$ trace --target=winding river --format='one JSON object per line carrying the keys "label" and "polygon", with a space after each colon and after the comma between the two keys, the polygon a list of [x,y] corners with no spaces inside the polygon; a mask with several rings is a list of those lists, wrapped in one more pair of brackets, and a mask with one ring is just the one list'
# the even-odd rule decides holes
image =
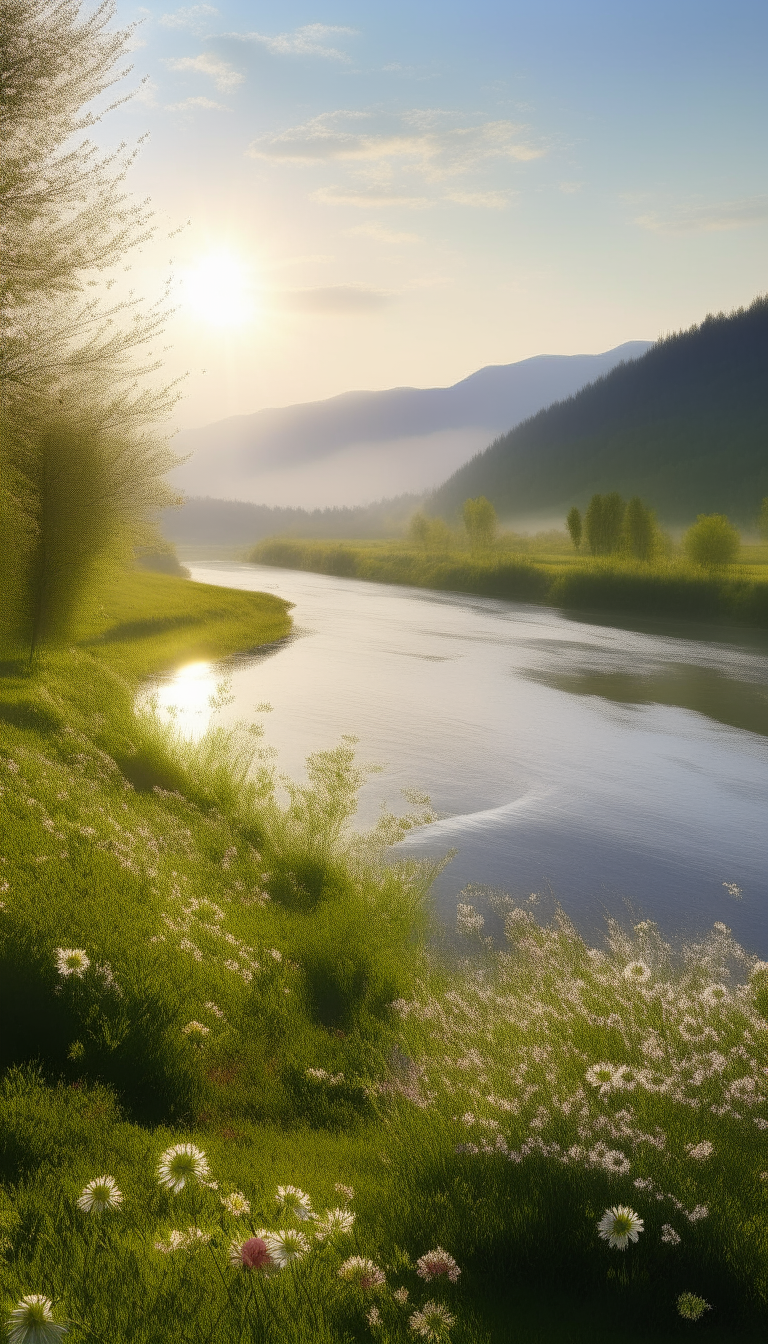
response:
{"label": "winding river", "polygon": [[298,779],[307,753],[337,744],[343,733],[356,735],[360,760],[382,765],[363,788],[359,817],[362,824],[374,821],[383,800],[403,811],[402,788],[427,792],[441,820],[412,834],[402,848],[419,857],[456,852],[434,888],[440,909],[451,916],[459,892],[469,883],[501,889],[547,908],[557,899],[586,934],[597,933],[607,912],[624,919],[654,918],[667,933],[692,937],[721,920],[752,950],[768,956],[768,639],[741,631],[691,630],[683,637],[671,627],[622,628],[540,607],[243,564],[191,563],[192,577],[203,582],[272,592],[294,603],[295,635],[265,654],[228,660],[225,667],[197,663],[159,686],[160,706],[175,706],[185,731],[198,734],[212,718],[208,699],[222,675],[230,678],[233,702],[218,712],[220,721],[261,718],[255,707],[267,701],[266,742],[277,749],[280,769]]}

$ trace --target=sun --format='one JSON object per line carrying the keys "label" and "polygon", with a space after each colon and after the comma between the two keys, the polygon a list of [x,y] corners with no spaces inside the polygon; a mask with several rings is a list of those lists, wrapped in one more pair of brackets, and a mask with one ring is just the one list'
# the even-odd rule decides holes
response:
{"label": "sun", "polygon": [[254,314],[254,306],[249,268],[235,253],[222,249],[206,255],[188,270],[184,278],[185,298],[190,308],[197,316],[210,325],[222,328],[243,326],[250,321]]}

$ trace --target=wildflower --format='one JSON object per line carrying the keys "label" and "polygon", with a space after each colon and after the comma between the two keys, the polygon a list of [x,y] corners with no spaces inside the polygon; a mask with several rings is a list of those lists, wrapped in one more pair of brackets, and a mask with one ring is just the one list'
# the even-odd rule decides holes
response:
{"label": "wildflower", "polygon": [[401,1305],[405,1305],[409,1297],[408,1288],[402,1287],[394,1291],[393,1296],[396,1301]]}
{"label": "wildflower", "polygon": [[77,1206],[86,1212],[100,1213],[106,1210],[116,1208],[122,1203],[123,1197],[117,1186],[113,1177],[106,1175],[92,1180],[87,1184],[77,1201]]}
{"label": "wildflower", "polygon": [[187,1182],[194,1180],[202,1182],[209,1176],[210,1172],[205,1154],[193,1144],[176,1144],[165,1151],[161,1156],[157,1172],[159,1183],[169,1189],[175,1194],[183,1190]]}
{"label": "wildflower", "polygon": [[250,1213],[250,1204],[247,1198],[239,1191],[234,1191],[226,1196],[221,1196],[221,1202],[227,1212],[234,1217],[241,1217]]}
{"label": "wildflower", "polygon": [[622,973],[624,978],[629,982],[633,982],[639,984],[645,984],[651,977],[651,971],[647,964],[639,960],[627,964]]}
{"label": "wildflower", "polygon": [[306,1255],[309,1249],[309,1243],[303,1233],[294,1229],[286,1229],[275,1233],[267,1233],[263,1238],[270,1254],[277,1267],[281,1269],[292,1263],[301,1259]]}
{"label": "wildflower", "polygon": [[687,1292],[681,1294],[677,1300],[677,1306],[678,1314],[684,1319],[695,1321],[701,1318],[705,1311],[710,1310],[711,1306],[702,1298],[692,1293]]}
{"label": "wildflower", "polygon": [[710,1157],[714,1151],[713,1143],[705,1140],[695,1145],[687,1144],[686,1149],[689,1157],[698,1161],[703,1161]]}
{"label": "wildflower", "polygon": [[7,1322],[8,1332],[8,1344],[56,1344],[67,1331],[67,1325],[53,1321],[52,1304],[51,1299],[39,1294],[32,1294],[24,1297],[11,1312]]}
{"label": "wildflower", "polygon": [[598,1231],[601,1238],[608,1241],[609,1245],[621,1250],[625,1249],[629,1241],[636,1242],[644,1226],[643,1222],[633,1210],[626,1206],[621,1205],[606,1209],[598,1224]]}
{"label": "wildflower", "polygon": [[661,1232],[661,1238],[662,1242],[672,1245],[677,1245],[681,1243],[681,1238],[674,1228],[669,1224],[663,1224]]}
{"label": "wildflower", "polygon": [[440,1246],[426,1253],[416,1261],[417,1275],[429,1282],[436,1278],[444,1275],[453,1283],[457,1282],[461,1271],[453,1258]]}
{"label": "wildflower", "polygon": [[229,1257],[230,1263],[244,1270],[257,1270],[264,1274],[276,1271],[279,1267],[277,1261],[272,1254],[267,1242],[268,1233],[260,1230],[242,1242],[232,1241],[229,1251]]}
{"label": "wildflower", "polygon": [[447,1333],[455,1318],[443,1306],[432,1301],[428,1301],[420,1310],[412,1314],[409,1320],[409,1326],[413,1332],[432,1344],[436,1344],[445,1339]]}
{"label": "wildflower", "polygon": [[299,1189],[290,1185],[284,1187],[279,1185],[276,1197],[279,1205],[287,1213],[292,1214],[301,1221],[306,1221],[313,1217],[309,1196]]}
{"label": "wildflower", "polygon": [[615,1084],[616,1071],[611,1063],[598,1063],[590,1067],[587,1071],[585,1077],[588,1083],[599,1090],[601,1096],[605,1096],[611,1091]]}
{"label": "wildflower", "polygon": [[90,966],[90,960],[83,949],[72,949],[58,948],[55,953],[56,965],[61,976],[66,977],[73,975],[81,979]]}
{"label": "wildflower", "polygon": [[374,1305],[369,1310],[366,1315],[366,1320],[371,1328],[378,1328],[382,1323],[382,1318],[379,1309]]}
{"label": "wildflower", "polygon": [[687,1217],[690,1222],[696,1222],[708,1217],[708,1207],[703,1205],[697,1205],[694,1209],[686,1214]]}
{"label": "wildflower", "polygon": [[345,1185],[341,1183],[336,1183],[334,1186],[335,1191],[342,1196],[349,1202],[354,1198],[354,1189],[350,1186]]}
{"label": "wildflower", "polygon": [[167,1242],[155,1242],[155,1249],[164,1254],[170,1254],[178,1250],[185,1250],[190,1251],[198,1248],[208,1243],[211,1239],[212,1234],[192,1225],[184,1232],[177,1230],[171,1230]]}
{"label": "wildflower", "polygon": [[205,1009],[209,1011],[214,1016],[219,1019],[223,1019],[225,1015],[222,1009],[212,1001],[209,1001],[204,1004]]}
{"label": "wildflower", "polygon": [[358,1287],[365,1291],[382,1287],[386,1281],[386,1277],[383,1271],[371,1260],[361,1256],[353,1256],[346,1260],[338,1271],[339,1277],[353,1283]]}
{"label": "wildflower", "polygon": [[189,1037],[192,1041],[200,1041],[210,1033],[210,1028],[196,1020],[192,1020],[182,1028],[183,1033]]}
{"label": "wildflower", "polygon": [[355,1220],[355,1214],[350,1210],[343,1208],[334,1208],[327,1211],[322,1217],[318,1217],[315,1226],[315,1237],[319,1240],[325,1240],[351,1232],[352,1226]]}

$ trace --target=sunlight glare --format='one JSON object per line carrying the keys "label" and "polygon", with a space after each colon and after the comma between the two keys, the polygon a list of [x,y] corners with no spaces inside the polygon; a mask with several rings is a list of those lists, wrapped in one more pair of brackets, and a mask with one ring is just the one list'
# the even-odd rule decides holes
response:
{"label": "sunlight glare", "polygon": [[185,275],[186,298],[192,310],[208,324],[219,327],[237,327],[246,324],[254,315],[254,306],[250,288],[249,267],[232,252],[221,250],[204,256]]}
{"label": "sunlight glare", "polygon": [[211,697],[216,693],[212,664],[200,661],[181,668],[171,679],[160,686],[157,692],[157,707],[162,717],[167,721],[172,721],[183,736],[196,739],[203,735],[209,725],[212,715]]}

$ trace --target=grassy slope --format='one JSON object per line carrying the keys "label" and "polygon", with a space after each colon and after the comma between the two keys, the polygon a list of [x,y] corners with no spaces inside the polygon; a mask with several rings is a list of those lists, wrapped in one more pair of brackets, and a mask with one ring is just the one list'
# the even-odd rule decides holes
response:
{"label": "grassy slope", "polygon": [[705,574],[681,561],[662,562],[653,566],[612,559],[595,559],[557,553],[531,554],[499,547],[490,552],[475,554],[460,550],[433,554],[401,543],[319,542],[277,538],[257,544],[248,557],[254,562],[344,576],[548,604],[576,610],[596,610],[724,621],[765,627],[768,623],[768,580],[765,566],[755,562],[732,566],[715,574]]}
{"label": "grassy slope", "polygon": [[[374,1338],[363,1318],[371,1298],[340,1290],[336,1267],[349,1253],[371,1254],[389,1267],[389,1282],[407,1285],[414,1305],[429,1293],[455,1310],[454,1344],[573,1341],[679,1339],[685,1331],[670,1315],[666,1285],[656,1315],[617,1280],[584,1281],[548,1249],[542,1277],[498,1259],[498,1216],[482,1210],[484,1186],[515,1170],[506,1164],[477,1190],[451,1157],[450,1112],[398,1136],[397,1115],[368,1091],[372,1079],[391,1076],[394,1043],[415,1053],[419,1036],[401,1038],[387,1005],[414,992],[421,952],[412,934],[431,874],[411,868],[397,874],[345,846],[340,832],[358,784],[348,749],[313,762],[311,791],[295,790],[287,812],[273,801],[265,761],[250,786],[244,773],[251,756],[243,736],[186,749],[132,710],[136,679],[149,672],[277,639],[289,629],[284,604],[272,598],[135,574],[79,630],[75,652],[41,661],[33,671],[6,668],[2,683],[0,930],[0,1047],[5,1065],[37,1060],[43,1075],[11,1070],[0,1088],[0,1238],[3,1243],[3,1308],[26,1292],[47,1292],[75,1322],[73,1343],[95,1338],[121,1344],[198,1344],[217,1338],[338,1344]],[[293,1183],[310,1192],[318,1209],[339,1202],[335,1181],[355,1187],[355,1239],[314,1257],[308,1280],[313,1309],[286,1274],[271,1290],[283,1325],[272,1334],[251,1286],[217,1268],[243,1224],[223,1212],[217,1191],[162,1196],[153,1175],[161,1149],[179,1139],[204,1147],[223,1193],[236,1187],[249,1197],[255,1225],[276,1226],[275,1185]],[[114,1174],[126,1199],[121,1212],[101,1219],[78,1214],[73,1201],[87,1180],[103,1171]],[[464,1266],[460,1284],[425,1287],[413,1272],[413,1258],[440,1238]],[[165,1257],[151,1248],[155,1239],[194,1222],[213,1234],[209,1251]],[[53,955],[58,946],[86,948],[92,964],[82,980],[57,976]],[[760,1338],[721,1309],[702,1328],[712,1341]],[[411,1339],[405,1311],[386,1328],[388,1341]],[[182,1029],[191,1019],[210,1028],[198,1046]],[[334,1085],[307,1080],[308,1066],[344,1078]],[[503,1187],[491,1205],[531,1198]],[[583,1223],[583,1195],[579,1191],[566,1216]]]}

